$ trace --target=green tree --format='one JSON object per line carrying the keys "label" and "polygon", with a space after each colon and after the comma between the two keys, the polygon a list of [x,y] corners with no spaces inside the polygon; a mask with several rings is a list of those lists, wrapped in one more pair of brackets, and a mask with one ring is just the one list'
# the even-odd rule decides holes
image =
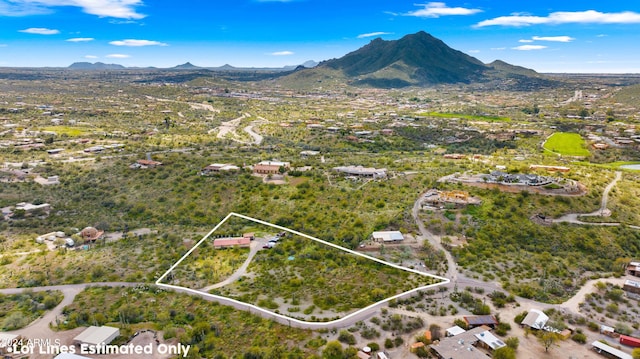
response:
{"label": "green tree", "polygon": [[559,337],[557,333],[549,332],[545,331],[539,335],[538,339],[545,349],[545,352],[548,352],[549,349],[556,344],[559,339]]}
{"label": "green tree", "polygon": [[3,320],[2,325],[2,329],[5,330],[13,330],[21,328],[27,324],[28,322],[24,316],[19,312],[18,313],[17,311],[12,313]]}
{"label": "green tree", "polygon": [[583,119],[589,116],[590,115],[590,111],[586,108],[585,109],[584,107],[579,110],[578,115],[580,117]]}
{"label": "green tree", "polygon": [[351,345],[355,345],[356,344],[356,340],[354,335],[350,333],[346,330],[341,330],[338,337],[338,340],[343,343]]}
{"label": "green tree", "polygon": [[327,343],[322,353],[322,358],[325,359],[343,359],[344,354],[343,351],[342,344],[338,341],[333,340]]}
{"label": "green tree", "polygon": [[495,359],[514,359],[516,358],[516,354],[514,349],[508,346],[507,346],[496,349],[495,352],[494,350],[493,357]]}
{"label": "green tree", "polygon": [[505,342],[506,345],[516,351],[519,345],[519,338],[517,337],[510,337],[506,339]]}

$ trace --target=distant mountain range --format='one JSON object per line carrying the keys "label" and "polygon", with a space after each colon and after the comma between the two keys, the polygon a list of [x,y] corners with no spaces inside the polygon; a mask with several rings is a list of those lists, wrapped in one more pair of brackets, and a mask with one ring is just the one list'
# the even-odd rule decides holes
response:
{"label": "distant mountain range", "polygon": [[[145,69],[172,70],[200,70],[223,71],[270,71],[277,72],[292,71],[301,67],[306,68],[311,68],[317,65],[317,62],[310,60],[300,65],[294,65],[277,68],[248,68],[236,67],[226,64],[219,67],[202,67],[194,65],[189,62],[172,67],[163,69],[152,67],[148,67]],[[114,70],[137,69],[142,69],[139,67],[128,67],[118,64],[107,64],[100,62],[93,63],[87,62],[76,62],[67,67],[68,69],[77,70]]]}
{"label": "distant mountain range", "polygon": [[367,86],[383,88],[394,88],[410,86],[426,86],[451,83],[505,82],[506,78],[511,87],[524,85],[527,79],[535,79],[536,86],[551,82],[533,70],[509,64],[499,60],[486,64],[475,58],[448,46],[442,41],[422,31],[414,34],[407,35],[398,40],[386,41],[378,38],[363,47],[340,58],[325,61],[310,69],[302,69],[280,79],[293,86],[304,83],[341,82],[357,86]]}
{"label": "distant mountain range", "polygon": [[117,64],[107,64],[100,62],[93,63],[87,62],[77,62],[72,64],[67,68],[77,70],[112,70],[125,69],[125,67],[121,65]]}
{"label": "distant mountain range", "polygon": [[[249,80],[277,79],[284,86],[302,88],[337,85],[367,86],[381,88],[398,88],[410,86],[429,86],[443,84],[463,83],[520,90],[528,90],[555,85],[557,81],[526,68],[509,64],[499,59],[487,65],[477,59],[462,52],[451,48],[442,41],[423,31],[407,35],[397,40],[387,41],[377,38],[366,45],[342,57],[321,62],[308,61],[301,65],[276,68],[247,68],[235,67],[227,64],[219,67],[199,67],[189,62],[169,68],[154,70],[169,70],[214,71],[223,72],[230,78]],[[115,70],[134,69],[115,64],[79,62],[71,65],[69,69],[88,70]],[[200,75],[194,73],[189,78]]]}

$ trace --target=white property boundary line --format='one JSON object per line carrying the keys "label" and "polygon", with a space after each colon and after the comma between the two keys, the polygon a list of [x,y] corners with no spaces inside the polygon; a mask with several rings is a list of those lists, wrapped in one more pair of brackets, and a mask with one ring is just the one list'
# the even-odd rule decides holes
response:
{"label": "white property boundary line", "polygon": [[[314,329],[344,327],[348,326],[358,321],[359,316],[366,316],[369,312],[373,313],[377,308],[392,300],[408,296],[419,291],[450,283],[450,279],[404,267],[342,247],[288,228],[243,215],[231,212],[206,235],[162,275],[155,283],[158,286],[204,297],[209,300],[214,300],[224,304],[231,305],[239,309],[243,308],[250,311],[254,310],[264,317],[270,318],[275,320],[282,324],[286,324],[302,328]],[[162,280],[170,273],[214,232],[231,217],[237,217],[292,233],[337,249],[398,269],[424,276],[441,280],[441,282],[413,289],[382,300],[347,315],[339,319],[325,322],[309,322],[290,317],[261,308],[254,305],[236,300],[231,298],[220,296],[189,288],[161,283]]]}

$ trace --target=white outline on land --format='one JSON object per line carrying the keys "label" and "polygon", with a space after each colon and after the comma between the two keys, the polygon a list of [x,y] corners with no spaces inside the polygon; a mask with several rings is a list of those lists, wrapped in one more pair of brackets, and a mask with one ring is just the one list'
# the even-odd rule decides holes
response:
{"label": "white outline on land", "polygon": [[[409,296],[419,291],[447,284],[451,281],[446,278],[404,267],[342,247],[288,228],[243,215],[231,212],[161,276],[154,283],[158,286],[200,296],[226,304],[231,305],[238,309],[253,310],[262,316],[276,321],[282,324],[303,328],[313,329],[346,327],[366,318],[373,313],[384,304],[392,300]],[[292,233],[317,242],[397,269],[440,280],[441,282],[420,287],[389,297],[335,320],[323,322],[310,322],[290,317],[261,308],[257,306],[230,298],[216,295],[194,289],[162,283],[160,282],[168,275],[186,258],[212,234],[231,217],[237,217]]]}

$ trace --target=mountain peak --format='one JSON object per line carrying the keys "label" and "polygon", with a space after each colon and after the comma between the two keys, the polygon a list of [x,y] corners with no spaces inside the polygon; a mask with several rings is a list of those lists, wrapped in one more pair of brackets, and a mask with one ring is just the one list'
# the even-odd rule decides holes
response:
{"label": "mountain peak", "polygon": [[365,46],[340,58],[324,62],[322,66],[343,71],[347,76],[360,78],[356,84],[366,84],[378,87],[388,87],[385,82],[393,87],[402,86],[447,83],[468,82],[481,76],[486,67],[482,62],[468,55],[453,49],[440,40],[423,31],[407,35],[398,40],[387,41],[377,38]]}
{"label": "mountain peak", "polygon": [[201,67],[199,67],[194,65],[189,62],[186,62],[186,63],[173,67],[173,69],[197,69]]}

